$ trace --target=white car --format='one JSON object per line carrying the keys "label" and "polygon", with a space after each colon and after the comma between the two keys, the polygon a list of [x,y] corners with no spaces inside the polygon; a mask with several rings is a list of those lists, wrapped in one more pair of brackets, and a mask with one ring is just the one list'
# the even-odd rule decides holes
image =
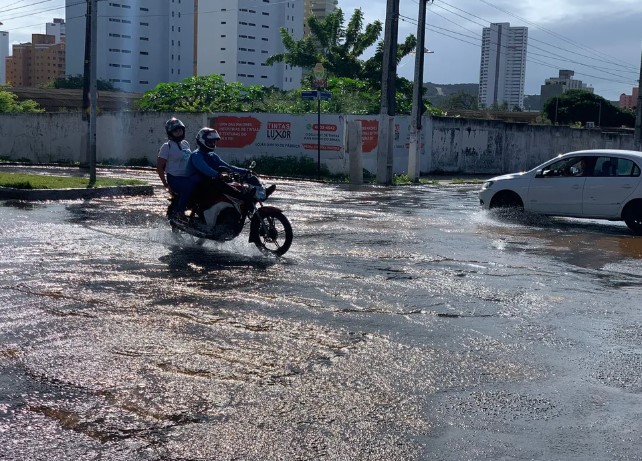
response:
{"label": "white car", "polygon": [[485,182],[479,194],[480,203],[484,208],[515,207],[530,212],[548,215],[615,220],[624,220],[635,235],[642,235],[642,152],[624,150],[602,149],[577,151],[563,154],[540,165],[530,171],[505,175],[492,178]]}

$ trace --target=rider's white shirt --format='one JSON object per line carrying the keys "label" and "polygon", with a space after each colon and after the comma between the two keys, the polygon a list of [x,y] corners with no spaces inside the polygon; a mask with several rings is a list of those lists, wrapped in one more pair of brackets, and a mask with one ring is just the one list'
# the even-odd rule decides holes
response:
{"label": "rider's white shirt", "polygon": [[163,144],[160,148],[158,156],[160,158],[166,159],[167,163],[165,169],[165,173],[175,176],[190,176],[193,172],[190,162],[190,157],[191,153],[189,143],[184,139],[180,144],[180,148],[176,142],[170,141]]}

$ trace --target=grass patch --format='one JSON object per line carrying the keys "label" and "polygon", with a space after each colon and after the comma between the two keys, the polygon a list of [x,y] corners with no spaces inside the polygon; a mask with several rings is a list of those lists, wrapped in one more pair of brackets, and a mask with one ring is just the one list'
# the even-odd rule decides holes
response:
{"label": "grass patch", "polygon": [[[83,177],[66,177],[30,174],[8,173],[0,173],[0,187],[7,187],[19,189],[56,189],[79,188],[89,188],[89,178]],[[98,178],[94,187],[105,187],[135,185],[147,185],[145,181],[129,179],[107,178]]]}
{"label": "grass patch", "polygon": [[482,184],[486,181],[485,179],[475,178],[455,178],[450,181],[454,184]]}

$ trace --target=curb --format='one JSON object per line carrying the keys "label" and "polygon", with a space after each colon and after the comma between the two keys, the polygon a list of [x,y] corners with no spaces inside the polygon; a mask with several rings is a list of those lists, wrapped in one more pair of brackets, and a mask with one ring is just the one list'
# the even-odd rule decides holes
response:
{"label": "curb", "polygon": [[138,195],[149,196],[154,194],[154,188],[150,185],[143,185],[139,186],[121,186],[78,189],[18,189],[14,188],[0,187],[0,200],[15,200],[38,201],[88,199],[104,197],[125,196],[136,196]]}

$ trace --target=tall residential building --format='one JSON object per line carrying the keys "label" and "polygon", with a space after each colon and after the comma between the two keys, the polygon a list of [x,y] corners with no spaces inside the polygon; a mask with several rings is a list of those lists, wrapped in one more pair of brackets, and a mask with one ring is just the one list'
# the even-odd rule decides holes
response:
{"label": "tall residential building", "polygon": [[523,109],[525,74],[528,32],[528,27],[510,27],[510,23],[492,23],[491,26],[483,29],[480,72],[479,97],[479,106],[488,108],[506,103],[509,110],[516,106]]}
{"label": "tall residential building", "polygon": [[558,76],[559,77],[553,77],[545,80],[545,84],[540,87],[540,99],[542,104],[552,97],[558,96],[569,90],[579,89],[587,91],[592,93],[594,89],[580,80],[573,79],[574,71],[570,70],[560,70]]}
{"label": "tall residential building", "polygon": [[[280,63],[268,67],[264,63],[268,57],[284,51],[279,29],[284,27],[297,39],[303,35],[303,3],[297,0],[286,1],[264,0],[121,0],[117,2],[98,2],[98,50],[97,75],[99,79],[110,81],[114,86],[124,91],[141,92],[154,88],[158,83],[183,81],[186,77],[219,74],[228,82],[240,82],[247,85],[256,84],[287,89],[299,88],[302,70]],[[83,74],[86,4],[75,0],[66,0],[67,36],[67,75]]]}
{"label": "tall residential building", "polygon": [[337,9],[338,0],[305,0],[304,5],[304,33],[306,36],[309,32],[307,25],[307,17],[313,16],[319,19],[322,19]]}
{"label": "tall residential building", "polygon": [[6,59],[7,67],[7,82],[15,86],[22,86],[31,87],[46,84],[55,79],[64,76],[65,68],[65,43],[55,43],[55,36],[43,34],[32,34],[32,42],[14,45],[12,55]]}
{"label": "tall residential building", "polygon": [[0,85],[6,84],[6,59],[9,55],[9,32],[5,31],[0,31]]}
{"label": "tall residential building", "polygon": [[52,23],[46,23],[46,34],[55,36],[55,43],[65,42],[65,20],[61,18],[54,18]]}
{"label": "tall residential building", "polygon": [[619,108],[635,109],[637,108],[638,100],[639,93],[640,89],[639,87],[633,87],[632,91],[632,95],[621,94],[619,100]]}

